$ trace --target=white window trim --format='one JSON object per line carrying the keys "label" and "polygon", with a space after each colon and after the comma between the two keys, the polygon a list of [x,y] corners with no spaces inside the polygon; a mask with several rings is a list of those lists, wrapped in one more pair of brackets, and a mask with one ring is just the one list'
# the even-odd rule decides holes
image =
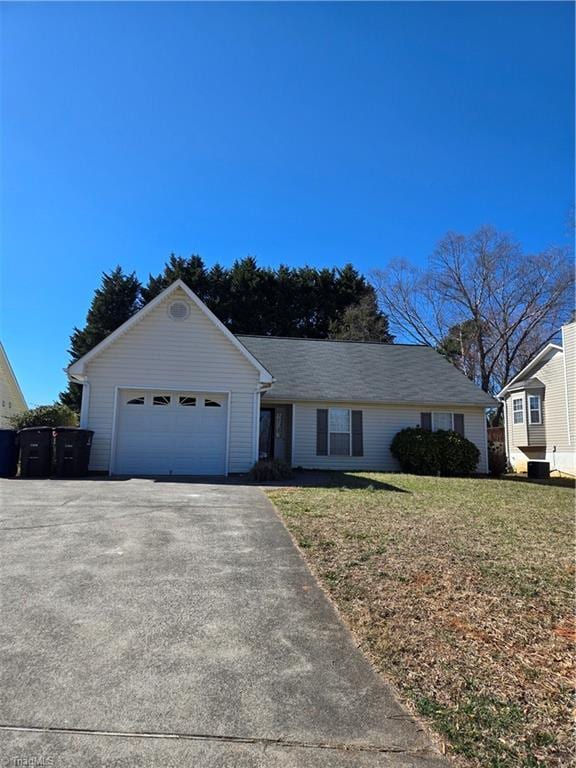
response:
{"label": "white window trim", "polygon": [[[542,400],[540,395],[528,394],[528,419],[529,425],[542,425]],[[531,405],[531,398],[536,398],[538,402],[538,421],[532,420],[532,411],[534,410]]]}
{"label": "white window trim", "polygon": [[441,411],[443,412],[432,412],[432,431],[438,431],[438,429],[435,424],[435,416],[440,413],[444,414],[448,413],[450,415],[451,421],[451,425],[449,429],[451,431],[455,430],[454,429],[454,414],[455,413],[451,412]]}
{"label": "white window trim", "polygon": [[[352,438],[351,417],[352,409],[340,407],[328,408],[328,455],[339,457],[352,456]],[[343,432],[333,431],[330,428],[330,412],[333,410],[346,410],[348,413],[348,434],[349,438],[348,445],[348,454],[345,455],[341,454],[332,454],[331,447],[331,434],[347,434]]]}
{"label": "white window trim", "polygon": [[[523,397],[512,397],[512,418],[513,426],[520,424],[525,424],[524,415],[525,406]],[[514,402],[521,402],[521,409],[514,409]],[[516,417],[517,414],[520,414],[521,418],[517,422]]]}

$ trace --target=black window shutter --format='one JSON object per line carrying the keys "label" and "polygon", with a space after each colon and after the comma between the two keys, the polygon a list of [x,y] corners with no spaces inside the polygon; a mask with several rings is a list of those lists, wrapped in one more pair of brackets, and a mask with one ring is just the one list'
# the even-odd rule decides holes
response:
{"label": "black window shutter", "polygon": [[328,409],[317,409],[317,428],[316,455],[323,456],[328,455]]}
{"label": "black window shutter", "polygon": [[359,410],[353,410],[351,414],[352,422],[352,456],[363,456],[363,412]]}
{"label": "black window shutter", "polygon": [[464,414],[460,414],[454,413],[453,418],[454,427],[454,431],[463,437],[464,437]]}
{"label": "black window shutter", "polygon": [[428,431],[432,431],[432,416],[431,412],[423,412],[420,414],[421,428]]}

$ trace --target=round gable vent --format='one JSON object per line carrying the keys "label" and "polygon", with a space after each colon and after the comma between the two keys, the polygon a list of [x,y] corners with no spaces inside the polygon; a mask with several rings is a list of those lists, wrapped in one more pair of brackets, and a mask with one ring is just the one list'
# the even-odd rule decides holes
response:
{"label": "round gable vent", "polygon": [[168,313],[170,317],[174,320],[184,320],[189,316],[190,312],[190,308],[188,304],[183,301],[178,300],[171,303],[168,308]]}

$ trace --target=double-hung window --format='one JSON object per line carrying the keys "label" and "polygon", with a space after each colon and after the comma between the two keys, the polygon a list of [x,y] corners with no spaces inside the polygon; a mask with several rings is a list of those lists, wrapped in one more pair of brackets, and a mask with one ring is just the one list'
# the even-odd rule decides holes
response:
{"label": "double-hung window", "polygon": [[445,431],[449,431],[453,430],[453,414],[450,412],[432,412],[432,425],[433,431],[437,431],[441,430]]}
{"label": "double-hung window", "polygon": [[330,408],[328,421],[329,441],[329,454],[335,456],[351,456],[351,414],[350,409],[342,408]]}
{"label": "double-hung window", "polygon": [[542,424],[542,415],[541,400],[540,395],[529,395],[528,399],[529,417],[529,423],[532,425],[538,425]]}
{"label": "double-hung window", "polygon": [[524,400],[521,396],[521,398],[514,398],[512,402],[513,416],[513,424],[524,424]]}

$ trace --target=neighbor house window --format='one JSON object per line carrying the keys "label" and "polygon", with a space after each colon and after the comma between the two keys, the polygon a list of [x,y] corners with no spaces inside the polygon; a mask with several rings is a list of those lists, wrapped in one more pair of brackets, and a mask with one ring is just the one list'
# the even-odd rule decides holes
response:
{"label": "neighbor house window", "polygon": [[144,405],[145,401],[145,397],[144,396],[140,396],[138,397],[132,398],[128,400],[127,401],[127,405]]}
{"label": "neighbor house window", "polygon": [[155,395],[153,398],[153,406],[166,406],[170,405],[171,401],[171,397],[167,395]]}
{"label": "neighbor house window", "polygon": [[538,425],[542,423],[541,403],[541,399],[539,395],[530,395],[528,399],[529,405],[529,423],[534,425]]}
{"label": "neighbor house window", "polygon": [[453,414],[450,412],[433,412],[432,417],[432,425],[433,431],[443,430],[444,431],[451,431],[453,428]]}
{"label": "neighbor house window", "polygon": [[523,398],[516,398],[512,400],[513,414],[513,424],[524,424],[524,407]]}
{"label": "neighbor house window", "polygon": [[350,410],[343,408],[330,408],[328,421],[329,431],[329,454],[336,456],[350,456],[351,426]]}
{"label": "neighbor house window", "polygon": [[179,405],[188,407],[192,407],[196,406],[196,399],[195,397],[187,396],[180,396],[179,399]]}

